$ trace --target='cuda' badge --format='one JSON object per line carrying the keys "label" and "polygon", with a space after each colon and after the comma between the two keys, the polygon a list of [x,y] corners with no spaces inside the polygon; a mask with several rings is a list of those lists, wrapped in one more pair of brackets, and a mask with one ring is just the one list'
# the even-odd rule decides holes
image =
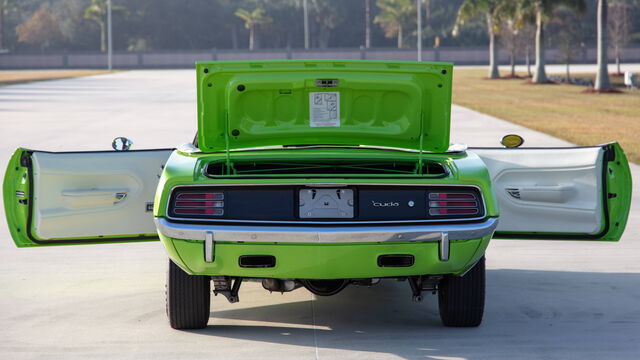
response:
{"label": "'cuda' badge", "polygon": [[397,202],[388,202],[384,203],[380,202],[372,201],[372,205],[375,207],[398,207],[400,204]]}

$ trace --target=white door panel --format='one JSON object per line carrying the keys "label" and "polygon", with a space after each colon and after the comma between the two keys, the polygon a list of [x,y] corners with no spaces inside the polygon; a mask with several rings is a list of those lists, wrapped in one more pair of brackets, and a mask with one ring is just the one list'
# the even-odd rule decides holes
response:
{"label": "white door panel", "polygon": [[603,225],[602,195],[603,181],[602,169],[604,149],[600,147],[581,148],[513,149],[475,149],[471,150],[482,158],[488,168],[500,209],[500,220],[497,232],[529,232],[597,234]]}
{"label": "white door panel", "polygon": [[39,239],[79,238],[101,236],[151,234],[156,233],[152,213],[147,210],[147,203],[153,203],[158,181],[164,165],[173,150],[156,150],[150,151],[56,153],[32,152],[34,204],[33,214],[33,228]]}

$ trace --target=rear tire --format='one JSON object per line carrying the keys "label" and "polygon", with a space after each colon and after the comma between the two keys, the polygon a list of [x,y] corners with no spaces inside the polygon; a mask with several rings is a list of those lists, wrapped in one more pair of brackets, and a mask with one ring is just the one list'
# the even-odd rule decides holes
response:
{"label": "rear tire", "polygon": [[446,275],[440,283],[438,290],[438,297],[440,317],[444,326],[451,327],[476,327],[480,325],[482,321],[484,311],[485,293],[485,259],[483,256],[476,265],[463,276]]}
{"label": "rear tire", "polygon": [[206,327],[209,319],[210,309],[210,285],[211,279],[207,276],[189,275],[170,260],[169,260],[165,293],[166,297],[166,310],[168,319],[172,328],[177,329],[201,329]]}

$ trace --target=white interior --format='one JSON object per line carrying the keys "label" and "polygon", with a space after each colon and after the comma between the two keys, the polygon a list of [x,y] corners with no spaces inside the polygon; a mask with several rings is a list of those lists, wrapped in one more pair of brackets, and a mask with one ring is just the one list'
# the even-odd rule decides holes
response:
{"label": "white interior", "polygon": [[600,147],[582,148],[514,149],[471,149],[484,160],[488,168],[500,209],[500,220],[497,231],[510,232],[533,232],[594,234],[600,231],[603,219],[602,198],[602,171],[604,150]]}
{"label": "white interior", "polygon": [[158,181],[163,168],[172,150],[156,150],[150,151],[55,153],[34,152],[32,156],[34,189],[34,211],[33,226],[35,233],[40,239],[65,238],[123,235],[152,234],[156,233],[152,212],[147,211],[147,203],[153,203]]}

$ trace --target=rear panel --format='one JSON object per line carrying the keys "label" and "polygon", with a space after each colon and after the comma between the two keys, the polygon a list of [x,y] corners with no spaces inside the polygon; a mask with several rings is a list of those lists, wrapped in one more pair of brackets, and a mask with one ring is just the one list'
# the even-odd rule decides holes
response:
{"label": "rear panel", "polygon": [[[479,188],[472,186],[414,186],[368,185],[329,186],[295,185],[245,186],[180,186],[173,189],[167,211],[169,218],[178,221],[230,222],[306,223],[332,223],[353,224],[391,222],[413,222],[468,221],[485,218],[485,207]],[[190,203],[191,207],[183,208],[181,198],[191,194],[223,198],[223,204],[204,201]],[[324,211],[332,216],[324,218],[308,214],[315,210]],[[334,209],[339,210],[342,205],[345,213],[342,217],[339,212],[326,211]],[[323,192],[337,194],[342,191],[349,194],[338,195],[333,198]],[[206,208],[223,211],[203,213]],[[309,204],[314,192],[318,201]]]}

